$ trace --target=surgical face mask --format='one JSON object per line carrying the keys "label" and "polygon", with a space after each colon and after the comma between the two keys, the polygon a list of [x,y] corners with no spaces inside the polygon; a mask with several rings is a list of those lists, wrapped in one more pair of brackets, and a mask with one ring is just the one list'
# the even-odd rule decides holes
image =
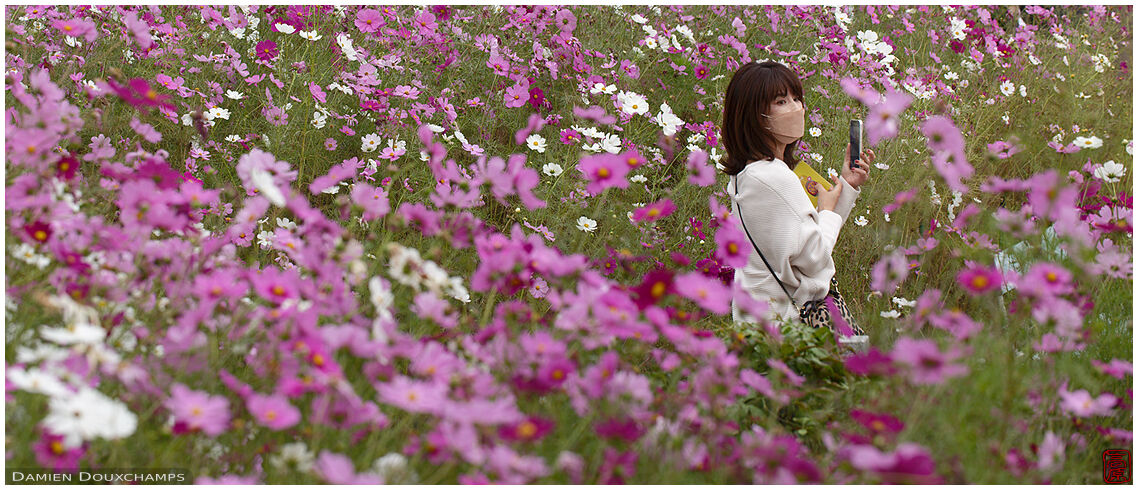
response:
{"label": "surgical face mask", "polygon": [[769,124],[768,128],[775,136],[779,143],[784,144],[789,144],[801,138],[804,134],[804,119],[805,109],[803,105],[797,110],[783,113],[772,116],[762,114]]}

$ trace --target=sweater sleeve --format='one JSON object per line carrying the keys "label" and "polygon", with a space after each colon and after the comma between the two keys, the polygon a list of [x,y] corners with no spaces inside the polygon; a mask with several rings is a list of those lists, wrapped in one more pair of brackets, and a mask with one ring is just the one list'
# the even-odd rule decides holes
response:
{"label": "sweater sleeve", "polygon": [[860,194],[860,190],[854,188],[842,177],[838,177],[842,184],[842,191],[837,202],[834,210],[841,218],[843,224],[848,218]]}

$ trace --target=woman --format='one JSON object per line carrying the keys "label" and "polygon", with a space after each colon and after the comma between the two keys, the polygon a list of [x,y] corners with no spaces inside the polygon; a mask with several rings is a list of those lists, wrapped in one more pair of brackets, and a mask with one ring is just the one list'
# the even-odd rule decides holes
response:
{"label": "woman", "polygon": [[[832,251],[842,226],[847,219],[868,176],[869,165],[876,157],[872,150],[864,151],[851,170],[848,144],[840,178],[829,191],[819,187],[817,210],[812,204],[793,169],[798,162],[794,152],[804,131],[805,114],[802,83],[795,73],[780,63],[768,61],[743,65],[734,74],[726,90],[722,134],[726,152],[725,172],[731,177],[726,190],[734,200],[733,213],[742,217],[745,230],[761,253],[752,249],[747,265],[735,271],[735,280],[757,300],[770,301],[771,313],[785,320],[800,319],[798,308],[810,301],[826,298],[835,272]],[[744,314],[732,304],[734,322],[756,322],[754,318]]]}

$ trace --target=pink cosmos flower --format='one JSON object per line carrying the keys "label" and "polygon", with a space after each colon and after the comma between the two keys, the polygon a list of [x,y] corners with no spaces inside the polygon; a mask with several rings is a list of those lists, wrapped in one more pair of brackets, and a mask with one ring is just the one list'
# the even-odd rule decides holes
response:
{"label": "pink cosmos flower", "polygon": [[894,91],[890,89],[887,93],[884,101],[869,106],[869,111],[865,123],[866,134],[869,146],[876,146],[880,140],[894,138],[898,134],[901,113],[908,108],[913,100],[912,96],[904,92]]}
{"label": "pink cosmos flower", "polygon": [[897,251],[895,251],[880,259],[874,266],[871,273],[871,288],[875,291],[886,293],[892,293],[908,275],[909,269],[905,255]]}
{"label": "pink cosmos flower", "polygon": [[175,106],[166,101],[172,96],[168,95],[160,95],[155,89],[150,86],[149,82],[141,78],[135,78],[130,80],[126,86],[120,86],[112,79],[107,80],[107,88],[125,101],[136,107],[146,106],[157,107],[164,107],[171,110],[176,110]]}
{"label": "pink cosmos flower", "polygon": [[674,203],[669,199],[664,199],[640,208],[633,212],[633,221],[638,222],[649,222],[658,220],[668,216],[675,211],[676,207]]}
{"label": "pink cosmos flower", "polygon": [[786,376],[788,382],[796,386],[800,386],[805,382],[805,378],[792,371],[783,361],[771,358],[767,360],[767,365],[776,370],[782,373]]}
{"label": "pink cosmos flower", "polygon": [[313,466],[313,471],[327,482],[334,485],[382,485],[383,481],[379,476],[369,473],[357,474],[351,459],[344,455],[323,450],[317,458]]}
{"label": "pink cosmos flower", "polygon": [[362,217],[365,221],[371,221],[383,217],[390,211],[390,207],[386,191],[381,188],[358,182],[353,187],[351,194],[352,201],[364,209]]}
{"label": "pink cosmos flower", "polygon": [[629,183],[626,177],[629,171],[629,167],[622,156],[606,153],[583,157],[577,167],[589,181],[586,190],[591,194],[596,195],[608,188],[614,187],[619,188],[628,188]]}
{"label": "pink cosmos flower", "polygon": [[379,11],[374,9],[362,9],[357,14],[355,22],[355,26],[362,32],[369,33],[378,31],[387,24]]}
{"label": "pink cosmos flower", "polygon": [[443,404],[448,401],[447,394],[448,386],[438,383],[416,381],[406,377],[397,375],[388,383],[377,383],[376,387],[380,400],[390,405],[412,413],[436,413],[444,408]]}
{"label": "pink cosmos flower", "polygon": [[1096,397],[1092,397],[1087,390],[1080,390],[1073,392],[1067,391],[1065,385],[1060,387],[1059,394],[1062,399],[1060,405],[1062,409],[1078,417],[1105,416],[1110,415],[1119,399],[1110,393],[1104,393]]}
{"label": "pink cosmos flower", "polygon": [[121,19],[127,27],[135,41],[144,52],[150,49],[154,44],[149,32],[150,26],[144,21],[140,21],[136,12],[126,12]]}
{"label": "pink cosmos flower", "polygon": [[1057,436],[1052,432],[1048,431],[1039,447],[1039,460],[1038,465],[1039,469],[1046,471],[1056,467],[1064,457],[1065,450],[1065,446],[1061,438]]}
{"label": "pink cosmos flower", "polygon": [[688,182],[694,185],[705,187],[716,183],[716,171],[713,165],[708,164],[709,155],[702,150],[695,150],[689,156],[687,163],[688,170],[692,172],[689,176]]}
{"label": "pink cosmos flower", "polygon": [[528,84],[518,83],[506,89],[504,96],[504,101],[507,108],[515,108],[524,106],[529,101]]}
{"label": "pink cosmos flower", "polygon": [[890,355],[893,361],[907,365],[909,369],[909,380],[915,384],[942,384],[946,379],[967,374],[968,370],[967,366],[954,364],[951,362],[963,356],[959,349],[951,349],[945,352],[941,352],[934,341],[926,339],[917,340],[907,337],[902,337],[895,342],[894,348]]}
{"label": "pink cosmos flower", "polygon": [[974,264],[968,268],[961,271],[956,277],[958,282],[972,295],[977,296],[999,289],[1002,284],[1003,279],[999,269],[993,267]]}
{"label": "pink cosmos flower", "polygon": [[715,257],[720,263],[735,268],[743,268],[747,263],[753,247],[743,230],[739,226],[739,220],[732,215],[731,218],[720,226],[715,237],[717,246]]}
{"label": "pink cosmos flower", "polygon": [[967,192],[968,187],[961,181],[970,177],[973,173],[974,169],[967,161],[964,151],[964,139],[960,131],[950,119],[944,116],[930,116],[921,126],[921,130],[928,140],[928,145],[933,154],[933,165],[951,189],[960,192]]}
{"label": "pink cosmos flower", "polygon": [[52,26],[67,36],[76,37],[83,36],[87,42],[92,42],[97,38],[98,32],[95,23],[86,19],[76,18],[71,19],[52,21]]}
{"label": "pink cosmos flower", "polygon": [[165,406],[173,413],[175,420],[175,433],[179,433],[179,430],[190,431],[200,430],[210,436],[216,436],[226,431],[229,425],[230,416],[228,400],[222,396],[211,396],[205,392],[191,390],[179,382],[171,388],[171,397],[165,401]]}
{"label": "pink cosmos flower", "polygon": [[267,396],[255,393],[246,398],[246,408],[259,423],[273,430],[283,430],[297,424],[301,419],[301,412],[290,404],[287,398],[279,395]]}
{"label": "pink cosmos flower", "polygon": [[151,143],[156,143],[162,140],[162,134],[157,131],[153,126],[142,122],[140,122],[137,117],[132,119],[129,124],[131,128],[145,140]]}
{"label": "pink cosmos flower", "polygon": [[1072,282],[1072,273],[1067,269],[1057,264],[1046,262],[1041,262],[1033,265],[1031,269],[1021,279],[1016,282],[1016,287],[1023,294],[1038,298],[1045,298],[1073,293],[1074,289]]}
{"label": "pink cosmos flower", "polygon": [[573,110],[574,116],[587,120],[591,120],[603,125],[609,125],[616,122],[616,118],[608,114],[602,107],[594,105],[586,109],[574,106]]}
{"label": "pink cosmos flower", "polygon": [[675,283],[675,289],[681,295],[694,301],[703,308],[715,314],[726,314],[730,312],[731,293],[729,288],[721,283],[717,278],[706,276],[697,271],[691,271],[678,277]]}
{"label": "pink cosmos flower", "polygon": [[515,144],[520,145],[525,144],[527,137],[536,132],[539,132],[546,124],[545,118],[536,113],[529,116],[526,127],[520,130],[515,133]]}
{"label": "pink cosmos flower", "polygon": [[325,149],[328,151],[334,151],[337,149],[338,145],[337,141],[333,138],[327,138],[324,143]]}
{"label": "pink cosmos flower", "polygon": [[1091,360],[1091,364],[1099,371],[1112,377],[1119,379],[1125,379],[1125,376],[1133,373],[1132,363],[1121,359],[1112,359],[1108,364],[1097,360]]}

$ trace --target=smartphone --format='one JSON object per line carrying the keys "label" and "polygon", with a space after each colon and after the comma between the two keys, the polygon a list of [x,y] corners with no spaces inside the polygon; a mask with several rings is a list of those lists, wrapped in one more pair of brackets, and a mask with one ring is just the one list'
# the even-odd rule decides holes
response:
{"label": "smartphone", "polygon": [[852,119],[850,122],[850,127],[849,131],[851,168],[860,168],[856,162],[860,157],[862,150],[863,121],[859,119]]}

